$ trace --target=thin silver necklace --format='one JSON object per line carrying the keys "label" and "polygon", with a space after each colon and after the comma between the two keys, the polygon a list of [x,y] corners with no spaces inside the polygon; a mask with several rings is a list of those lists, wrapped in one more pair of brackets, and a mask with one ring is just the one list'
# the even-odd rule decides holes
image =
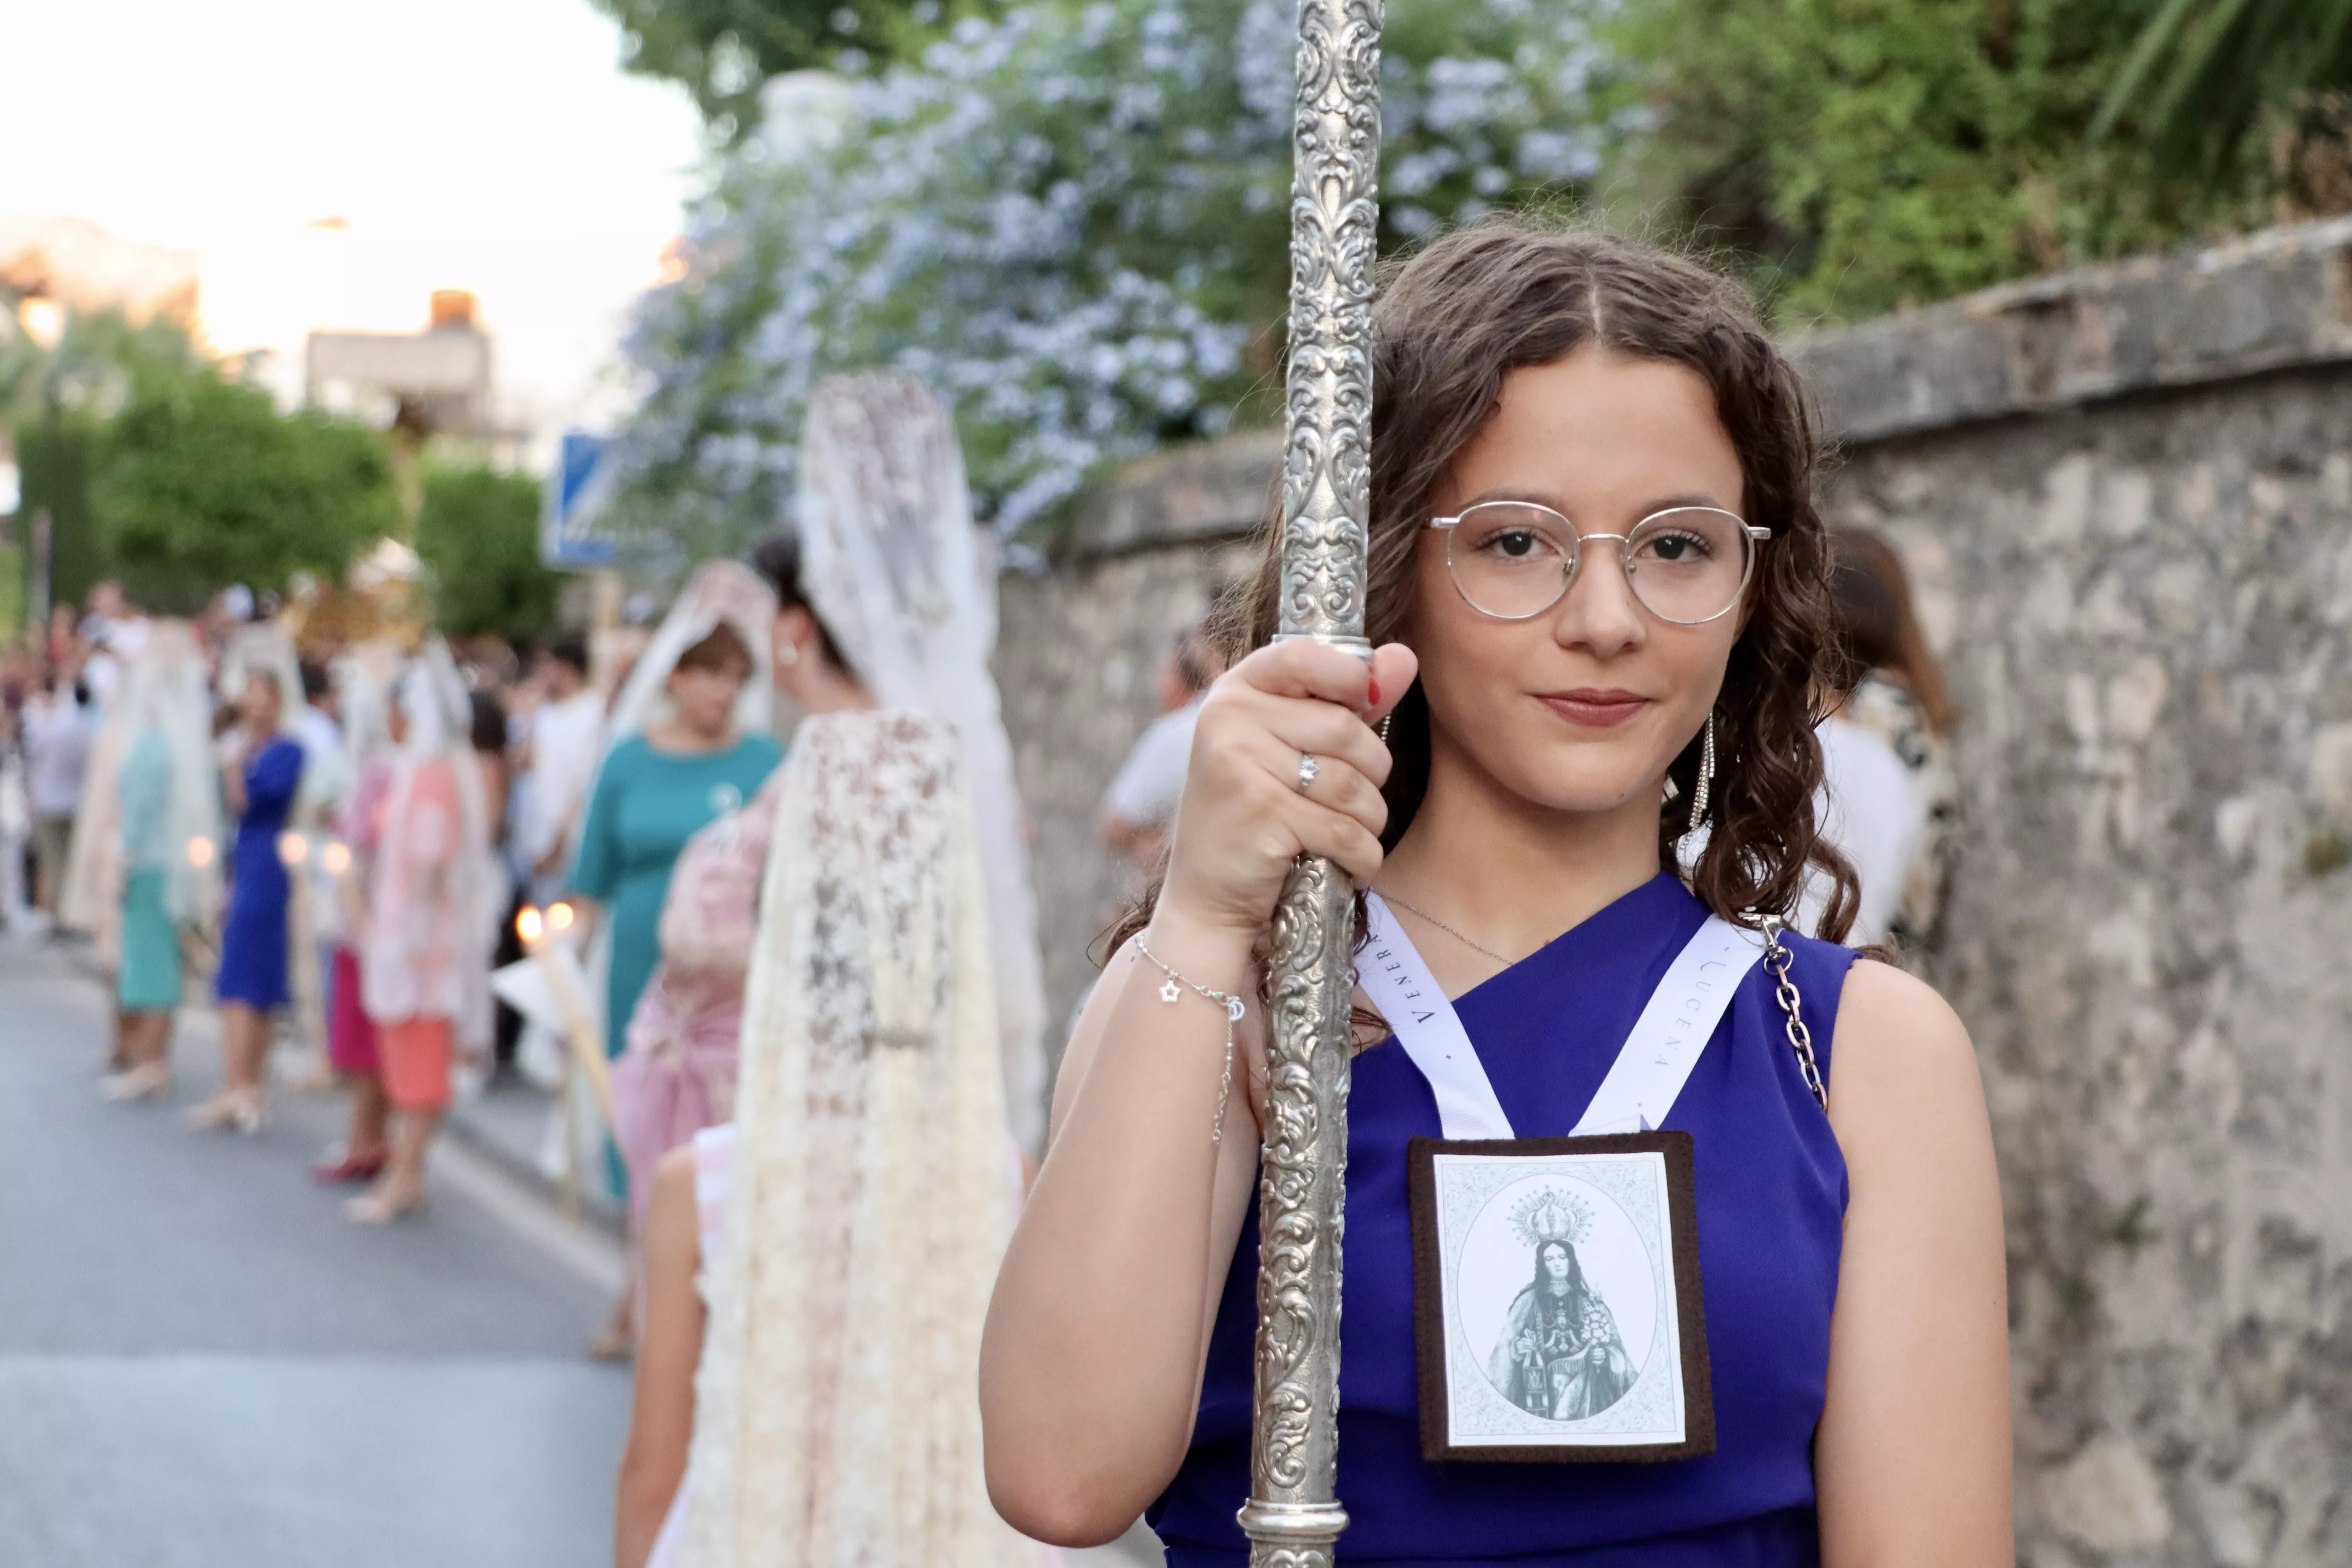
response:
{"label": "thin silver necklace", "polygon": [[1484,945],[1451,925],[1405,901],[1392,893],[1382,891],[1380,896],[1389,904],[1410,913],[1507,967],[1519,962]]}

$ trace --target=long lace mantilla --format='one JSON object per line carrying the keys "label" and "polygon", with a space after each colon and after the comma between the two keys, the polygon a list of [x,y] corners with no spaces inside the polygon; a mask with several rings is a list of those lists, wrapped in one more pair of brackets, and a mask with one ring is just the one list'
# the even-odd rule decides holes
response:
{"label": "long lace mantilla", "polygon": [[1039,1568],[1043,1553],[1000,1521],[984,1494],[976,1382],[982,1318],[1017,1203],[1017,1169],[1006,1119],[987,905],[970,799],[953,727],[937,719],[890,712],[824,715],[804,722],[785,766],[744,1018],[734,1153],[722,1238],[705,1281],[711,1310],[699,1373],[682,1563],[699,1568]]}

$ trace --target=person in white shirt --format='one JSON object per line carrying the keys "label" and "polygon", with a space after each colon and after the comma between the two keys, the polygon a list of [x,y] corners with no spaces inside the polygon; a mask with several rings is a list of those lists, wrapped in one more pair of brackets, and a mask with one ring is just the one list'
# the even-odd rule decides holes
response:
{"label": "person in white shirt", "polygon": [[59,676],[26,703],[22,718],[23,742],[26,761],[26,784],[36,852],[37,906],[53,912],[64,875],[93,735],[89,717],[72,683]]}
{"label": "person in white shirt", "polygon": [[[1876,534],[1852,529],[1834,531],[1832,587],[1850,688],[1817,730],[1824,755],[1824,783],[1817,805],[1824,837],[1852,862],[1859,880],[1860,907],[1847,940],[1853,946],[1924,942],[1939,910],[1957,799],[1947,741],[1955,715],[1948,691],[1916,616],[1906,574],[1891,546]],[[1802,917],[1817,921],[1827,895],[1817,883],[1802,904]]]}
{"label": "person in white shirt", "polygon": [[1147,875],[1156,869],[1166,849],[1168,826],[1173,821],[1189,763],[1194,727],[1206,689],[1223,671],[1223,660],[1197,626],[1181,634],[1155,673],[1155,694],[1162,711],[1137,741],[1104,797],[1098,827],[1103,840]]}
{"label": "person in white shirt", "polygon": [[600,762],[605,711],[604,695],[588,682],[588,651],[581,637],[568,637],[556,639],[542,651],[537,674],[545,696],[532,719],[529,742],[529,787],[520,828],[520,847],[541,892],[551,895],[565,873],[585,801]]}

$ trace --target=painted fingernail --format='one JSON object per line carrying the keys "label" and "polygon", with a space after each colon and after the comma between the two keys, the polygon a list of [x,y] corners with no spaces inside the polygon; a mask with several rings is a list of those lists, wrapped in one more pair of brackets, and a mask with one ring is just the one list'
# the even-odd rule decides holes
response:
{"label": "painted fingernail", "polygon": [[1381,702],[1380,689],[1377,679],[1373,679],[1369,683],[1369,700],[1371,705],[1376,706]]}

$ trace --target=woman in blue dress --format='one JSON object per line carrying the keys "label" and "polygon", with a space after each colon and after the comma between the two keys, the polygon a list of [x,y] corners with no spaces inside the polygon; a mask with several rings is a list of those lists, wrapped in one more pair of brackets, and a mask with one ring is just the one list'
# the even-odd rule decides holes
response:
{"label": "woman in blue dress", "polygon": [[303,774],[303,749],[283,728],[290,694],[300,690],[284,673],[255,658],[246,665],[237,699],[242,742],[239,756],[222,770],[227,810],[238,824],[229,857],[229,892],[215,989],[221,1017],[225,1067],[224,1087],[215,1097],[188,1112],[190,1124],[199,1129],[231,1128],[248,1136],[260,1131],[267,1119],[266,1066],[274,1014],[289,1001],[288,913],[290,883],[278,844]]}
{"label": "woman in blue dress", "polygon": [[[1395,917],[1458,1020],[1513,1136],[1557,1139],[1578,1126],[1668,969],[1713,920],[1751,926],[1795,909],[1811,864],[1840,882],[1822,939],[1788,935],[1789,1016],[1765,963],[1748,968],[1659,1124],[1689,1139],[1713,1451],[1647,1464],[1446,1462],[1423,1458],[1407,1143],[1452,1125],[1415,1054],[1369,1016],[1349,1089],[1337,1492],[1351,1521],[1336,1546],[1341,1563],[1688,1568],[1813,1563],[1974,1568],[2012,1561],[2002,1234],[1989,1126],[1969,1040],[1948,1007],[1920,982],[1834,944],[1852,918],[1852,874],[1818,841],[1810,802],[1822,772],[1813,725],[1830,662],[1826,536],[1810,493],[1815,447],[1801,385],[1733,287],[1696,266],[1611,237],[1494,222],[1447,237],[1415,257],[1376,307],[1367,615],[1371,660],[1308,642],[1271,643],[1282,584],[1275,543],[1230,639],[1241,658],[1203,705],[1164,883],[1122,932],[1060,1068],[1052,1145],[997,1284],[981,1374],[992,1497],[1016,1527],[1066,1545],[1109,1540],[1147,1510],[1173,1568],[1244,1563],[1259,1246],[1256,1205],[1270,919],[1297,854],[1328,856]],[[1545,1393],[1589,1413],[1627,1370],[1614,1319],[1562,1299],[1522,1324]],[[1473,1352],[1514,1383],[1520,1335]],[[1819,1096],[1796,1043],[1801,1020],[1827,1083]],[[1208,992],[1243,1001],[1234,1030]]]}

